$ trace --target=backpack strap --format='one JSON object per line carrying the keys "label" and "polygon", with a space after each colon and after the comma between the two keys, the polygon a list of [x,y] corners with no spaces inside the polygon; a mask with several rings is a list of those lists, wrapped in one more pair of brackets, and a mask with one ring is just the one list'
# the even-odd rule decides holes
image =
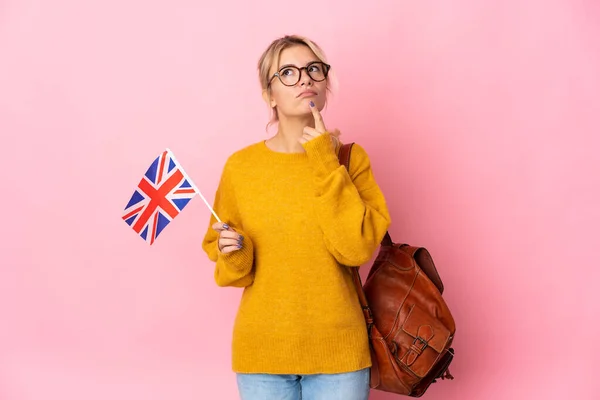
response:
{"label": "backpack strap", "polygon": [[[363,289],[361,279],[358,270],[360,268],[353,266],[349,266],[351,272],[358,296],[368,328],[370,334],[370,327],[373,323],[373,316],[371,310],[369,306]],[[341,165],[344,165],[348,171],[350,171],[349,166],[351,150],[354,143],[348,143],[342,145],[339,150],[338,155],[339,160]]]}
{"label": "backpack strap", "polygon": [[[358,298],[362,308],[368,331],[370,337],[372,327],[374,323],[373,316],[364,292],[358,266],[349,266],[358,296]],[[338,157],[341,165],[344,165],[348,172],[350,172],[350,158],[352,147],[355,143],[348,143],[343,145],[339,148]],[[387,232],[382,243],[388,241],[391,245],[391,238]]]}
{"label": "backpack strap", "polygon": [[340,164],[345,166],[348,171],[349,171],[350,156],[352,148],[354,144],[353,141],[352,143],[348,143],[341,145],[338,151],[338,156]]}
{"label": "backpack strap", "polygon": [[[343,145],[339,148],[338,155],[339,161],[341,165],[344,165],[346,169],[350,172],[350,158],[352,147],[355,143],[348,143]],[[381,243],[384,246],[392,246],[393,242],[389,234],[390,233],[386,231]]]}

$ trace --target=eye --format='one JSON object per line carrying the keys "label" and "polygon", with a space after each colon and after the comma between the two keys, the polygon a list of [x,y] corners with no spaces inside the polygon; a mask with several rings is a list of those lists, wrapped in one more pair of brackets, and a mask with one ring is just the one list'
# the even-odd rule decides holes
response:
{"label": "eye", "polygon": [[313,64],[308,67],[308,68],[310,72],[321,72],[322,70],[322,68],[320,64]]}
{"label": "eye", "polygon": [[281,69],[280,74],[282,76],[292,76],[296,73],[295,72],[293,68],[286,68],[282,70]]}

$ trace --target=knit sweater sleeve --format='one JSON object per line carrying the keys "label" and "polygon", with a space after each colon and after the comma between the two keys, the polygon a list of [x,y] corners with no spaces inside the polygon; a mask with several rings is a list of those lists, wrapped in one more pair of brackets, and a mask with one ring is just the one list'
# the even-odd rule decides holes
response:
{"label": "knit sweater sleeve", "polygon": [[315,181],[315,202],[316,214],[323,233],[326,246],[340,264],[348,266],[360,266],[371,258],[384,236],[391,222],[385,199],[373,175],[369,158],[365,150],[359,144],[354,144],[350,164],[350,171],[340,164],[331,142],[330,134],[326,133],[304,144],[305,149],[314,173]]}
{"label": "knit sweater sleeve", "polygon": [[218,286],[246,287],[252,284],[254,279],[253,263],[254,259],[254,252],[252,240],[242,231],[242,222],[237,208],[234,187],[231,181],[231,167],[229,159],[223,170],[215,196],[213,208],[221,220],[226,223],[235,231],[244,236],[243,245],[241,249],[228,253],[222,253],[218,247],[219,233],[212,229],[212,225],[217,222],[215,217],[211,215],[208,228],[202,243],[203,250],[207,253],[210,260],[216,263],[214,274],[214,278]]}

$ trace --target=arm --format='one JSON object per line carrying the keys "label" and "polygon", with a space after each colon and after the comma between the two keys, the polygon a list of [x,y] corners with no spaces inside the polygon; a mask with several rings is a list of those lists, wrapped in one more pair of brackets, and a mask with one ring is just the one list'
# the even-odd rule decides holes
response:
{"label": "arm", "polygon": [[234,230],[244,237],[242,249],[227,253],[220,252],[218,245],[219,237],[219,232],[211,227],[217,222],[214,216],[211,215],[208,229],[203,240],[202,247],[207,254],[210,260],[216,263],[214,275],[215,280],[218,286],[246,287],[252,284],[254,279],[253,262],[254,251],[251,239],[246,235],[239,228],[242,224],[236,205],[234,189],[229,176],[230,172],[227,163],[224,168],[218,188],[216,192],[213,207],[217,215]]}
{"label": "arm", "polygon": [[370,259],[383,238],[391,222],[385,199],[373,176],[369,158],[364,149],[358,145],[354,145],[349,171],[340,163],[331,143],[330,135],[325,133],[303,144],[314,172],[316,190],[315,197],[316,214],[323,232],[326,246],[340,264],[350,266],[360,266]]}

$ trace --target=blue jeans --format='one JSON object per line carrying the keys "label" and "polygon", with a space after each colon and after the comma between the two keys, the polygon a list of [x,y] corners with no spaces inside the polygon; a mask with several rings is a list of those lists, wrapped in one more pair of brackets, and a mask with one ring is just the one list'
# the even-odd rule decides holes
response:
{"label": "blue jeans", "polygon": [[237,382],[241,400],[367,400],[369,396],[370,367],[362,370],[348,373],[334,374],[294,375],[250,374],[237,374]]}

